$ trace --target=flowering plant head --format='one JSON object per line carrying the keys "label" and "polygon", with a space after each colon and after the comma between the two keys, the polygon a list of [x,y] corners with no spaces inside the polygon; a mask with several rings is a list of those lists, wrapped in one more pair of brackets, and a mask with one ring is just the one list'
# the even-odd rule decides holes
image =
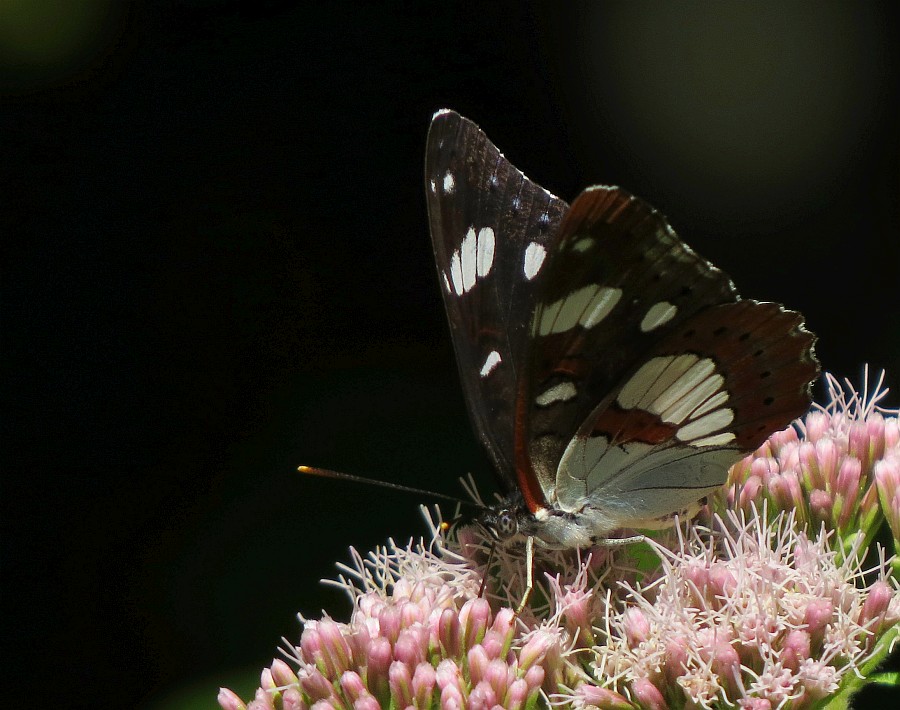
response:
{"label": "flowering plant head", "polygon": [[[851,534],[848,519],[861,526],[887,520],[897,540],[895,521],[900,515],[896,472],[900,454],[896,415],[877,407],[878,397],[855,396],[832,381],[832,402],[787,432],[780,432],[733,470],[720,500],[709,504],[705,519],[655,536],[642,545],[586,551],[538,551],[535,563],[535,591],[519,614],[515,610],[524,596],[526,571],[521,550],[498,548],[475,526],[450,534],[438,514],[426,514],[432,535],[404,546],[392,542],[364,557],[355,551],[335,582],[354,600],[350,621],[306,620],[299,642],[285,648],[285,657],[264,670],[254,698],[246,704],[232,691],[221,689],[218,702],[224,710],[328,708],[529,708],[553,706],[652,710],[691,707],[807,708],[856,689],[897,639],[900,619],[900,592],[890,562],[880,548],[870,569],[864,562],[873,533]],[[811,505],[813,490],[831,494],[832,507]],[[839,473],[851,457],[859,460],[859,476]],[[780,488],[776,475],[797,480]]]}

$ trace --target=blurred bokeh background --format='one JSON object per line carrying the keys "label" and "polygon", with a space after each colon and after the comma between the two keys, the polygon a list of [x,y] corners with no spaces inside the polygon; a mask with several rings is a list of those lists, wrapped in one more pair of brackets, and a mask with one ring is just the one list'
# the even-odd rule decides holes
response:
{"label": "blurred bokeh background", "polygon": [[492,485],[466,417],[431,256],[423,191],[423,146],[431,114],[447,105],[474,119],[517,166],[553,192],[569,200],[590,183],[620,184],[656,205],[689,243],[731,275],[745,296],[783,302],[805,313],[825,369],[858,382],[865,361],[900,388],[900,284],[897,8],[893,3],[444,2],[423,4],[329,3],[317,8],[287,0],[68,0],[5,0],[0,6],[0,139],[4,398],[2,578],[7,702],[153,708],[212,707],[219,684],[248,693],[281,640],[299,635],[295,613],[347,615],[347,599],[317,584],[348,551],[424,533],[414,496],[298,476],[301,462],[456,494],[456,476],[473,470]]}

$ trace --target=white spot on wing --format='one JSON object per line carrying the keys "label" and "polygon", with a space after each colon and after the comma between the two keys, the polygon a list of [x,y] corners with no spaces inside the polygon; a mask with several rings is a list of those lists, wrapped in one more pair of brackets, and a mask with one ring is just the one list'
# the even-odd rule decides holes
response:
{"label": "white spot on wing", "polygon": [[454,189],[455,185],[455,180],[451,172],[447,171],[444,176],[443,181],[443,191],[448,194],[452,193]]}
{"label": "white spot on wing", "polygon": [[729,395],[727,391],[721,390],[711,397],[692,413],[692,418],[697,418],[725,403],[729,399]]}
{"label": "white spot on wing", "polygon": [[554,385],[535,398],[535,403],[539,406],[547,406],[556,402],[563,402],[571,399],[576,396],[577,392],[575,385],[570,380]]}
{"label": "white spot on wing", "polygon": [[454,291],[457,295],[461,295],[464,291],[463,287],[461,263],[459,250],[454,252],[451,258],[450,273]]}
{"label": "white spot on wing", "polygon": [[603,320],[612,310],[619,301],[622,295],[621,289],[591,285],[582,288],[555,302],[546,306],[540,313],[540,319],[537,330],[540,335],[565,332],[579,325],[586,328],[591,328]]}
{"label": "white spot on wing", "polygon": [[442,279],[447,292],[452,294],[452,290],[450,282],[447,276],[446,272],[442,272]]}
{"label": "white spot on wing", "polygon": [[477,273],[478,277],[485,277],[490,271],[493,263],[495,246],[495,237],[494,230],[490,227],[485,227],[479,230],[477,240]]}
{"label": "white spot on wing", "polygon": [[452,292],[460,296],[472,290],[479,278],[483,278],[488,275],[492,267],[495,253],[495,237],[493,228],[489,227],[482,228],[476,232],[475,226],[470,226],[463,239],[458,249],[453,252],[450,262],[450,280],[452,284]]}
{"label": "white spot on wing", "polygon": [[676,433],[676,437],[681,441],[690,442],[695,439],[707,436],[729,425],[734,420],[734,412],[728,408],[722,408],[709,413],[699,418],[680,428]]}
{"label": "white spot on wing", "polygon": [[589,306],[590,310],[582,318],[580,322],[586,328],[591,328],[604,319],[612,310],[619,301],[622,295],[622,289],[603,287],[599,291]]}
{"label": "white spot on wing", "polygon": [[525,251],[523,267],[525,276],[527,280],[532,280],[539,272],[546,256],[546,250],[543,245],[536,242],[531,242],[528,246]]}
{"label": "white spot on wing", "polygon": [[467,292],[474,286],[476,278],[477,252],[477,238],[474,227],[470,227],[460,247],[459,253],[460,253],[462,276],[462,292]]}
{"label": "white spot on wing", "polygon": [[638,370],[625,384],[617,397],[618,404],[625,409],[642,408],[646,410],[652,402],[700,359],[691,353],[677,356],[663,356],[655,357],[643,364]]}
{"label": "white spot on wing", "polygon": [[590,237],[586,237],[572,244],[572,249],[580,253],[583,253],[590,249],[594,242],[594,239]]}
{"label": "white spot on wing", "polygon": [[692,355],[693,364],[686,370],[678,374],[676,378],[671,379],[666,389],[662,392],[645,408],[656,414],[661,414],[682,398],[699,388],[705,392],[689,411],[691,411],[700,404],[721,385],[724,380],[720,375],[714,378],[712,384],[717,384],[712,391],[707,391],[704,386],[707,379],[715,373],[715,363],[709,358],[699,359]]}
{"label": "white spot on wing", "polygon": [[662,301],[651,306],[640,323],[640,328],[642,332],[648,332],[664,324],[673,318],[677,312],[677,307],[666,301]]}
{"label": "white spot on wing", "polygon": [[431,179],[429,182],[430,184],[430,188],[432,193],[436,193],[437,188],[435,180]]}
{"label": "white spot on wing", "polygon": [[731,432],[722,432],[722,433],[691,441],[690,445],[694,447],[721,446],[735,439],[735,434]]}
{"label": "white spot on wing", "polygon": [[672,401],[670,397],[665,398],[661,397],[651,405],[651,410],[660,410],[660,417],[665,421],[670,423],[679,424],[690,418],[697,419],[703,413],[695,413],[698,407],[712,398],[724,395],[724,400],[728,399],[727,392],[721,391],[724,384],[724,378],[718,374],[712,374],[690,390],[676,401]]}
{"label": "white spot on wing", "polygon": [[490,374],[502,360],[500,353],[494,350],[489,353],[484,362],[480,371],[480,376],[483,378]]}

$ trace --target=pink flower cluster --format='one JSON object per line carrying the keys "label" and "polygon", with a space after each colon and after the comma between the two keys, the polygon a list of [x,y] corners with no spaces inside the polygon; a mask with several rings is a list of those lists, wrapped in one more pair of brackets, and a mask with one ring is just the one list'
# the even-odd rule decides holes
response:
{"label": "pink flower cluster", "polygon": [[900,432],[895,414],[877,406],[880,386],[872,396],[841,387],[831,378],[831,404],[808,415],[798,428],[777,433],[752,456],[735,466],[724,495],[736,510],[662,534],[642,545],[585,552],[536,550],[533,595],[518,617],[513,611],[524,597],[527,572],[521,549],[497,547],[477,528],[464,528],[452,537],[428,515],[432,539],[401,547],[392,542],[364,558],[356,553],[334,584],[348,592],[355,606],[349,623],[305,619],[300,641],[264,671],[254,699],[246,704],[231,690],[221,689],[218,700],[223,710],[259,710],[425,708],[489,710],[559,706],[608,710],[733,707],[801,709],[837,693],[849,693],[900,637],[900,592],[883,553],[868,571],[862,564],[875,528],[886,518],[897,541],[900,529]]}
{"label": "pink flower cluster", "polygon": [[620,584],[624,593],[618,607],[610,606],[606,620],[606,645],[599,648],[592,663],[596,677],[631,696],[642,708],[657,710],[668,707],[738,705],[756,708],[803,707],[836,691],[844,678],[897,637],[895,625],[900,618],[900,593],[891,585],[885,564],[876,567],[877,580],[866,588],[859,559],[839,561],[824,531],[814,541],[796,529],[791,515],[780,514],[772,523],[759,516],[743,519],[734,513],[725,521],[717,518],[715,531],[696,527],[675,551],[656,546],[663,563],[662,576],[647,586]]}
{"label": "pink flower cluster", "polygon": [[277,660],[263,672],[261,686],[247,706],[232,692],[224,688],[219,695],[220,706],[227,710],[288,710],[342,708],[369,710],[392,707],[459,709],[521,708],[534,707],[543,687],[558,687],[559,636],[538,630],[523,633],[510,606],[502,607],[494,614],[488,601],[479,597],[480,577],[466,562],[446,549],[439,555],[421,545],[379,550],[365,560],[357,556],[355,569],[344,568],[352,578],[342,577],[339,585],[350,592],[356,604],[350,622],[345,624],[328,619],[305,621],[300,643],[288,652],[299,669],[295,674],[285,662]]}
{"label": "pink flower cluster", "polygon": [[900,427],[895,411],[880,408],[877,403],[886,393],[878,384],[872,394],[856,392],[849,384],[842,386],[834,377],[826,376],[829,389],[830,404],[808,414],[796,428],[791,427],[770,437],[759,449],[732,468],[727,487],[727,507],[750,512],[752,505],[761,508],[764,500],[773,515],[782,510],[794,510],[798,523],[816,529],[820,524],[837,531],[846,545],[853,545],[858,531],[864,531],[868,544],[885,518],[889,522],[896,545],[900,547]]}

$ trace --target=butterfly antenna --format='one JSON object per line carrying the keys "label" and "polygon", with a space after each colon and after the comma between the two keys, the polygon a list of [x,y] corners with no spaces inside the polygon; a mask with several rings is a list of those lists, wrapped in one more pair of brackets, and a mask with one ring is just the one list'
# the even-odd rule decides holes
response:
{"label": "butterfly antenna", "polygon": [[471,501],[432,491],[364,477],[332,470],[300,465],[297,470],[301,473],[326,478],[336,479],[382,487],[404,492],[415,493],[466,505],[474,505]]}

